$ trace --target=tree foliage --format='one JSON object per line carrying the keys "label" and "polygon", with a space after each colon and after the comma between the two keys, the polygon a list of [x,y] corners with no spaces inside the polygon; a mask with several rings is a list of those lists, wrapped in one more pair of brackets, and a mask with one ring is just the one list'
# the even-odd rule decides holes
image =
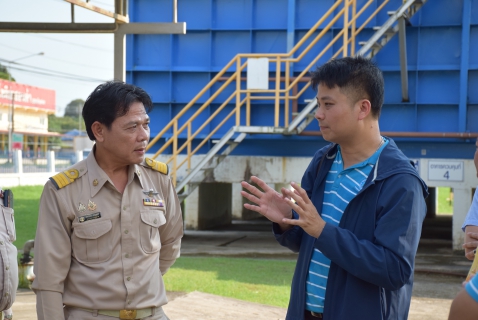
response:
{"label": "tree foliage", "polygon": [[[52,114],[48,116],[48,131],[53,132],[65,133],[71,130],[75,129],[79,129],[79,124],[78,117],[57,117],[53,114]],[[83,131],[85,131],[85,127],[83,119],[81,119],[80,123],[82,132]]]}
{"label": "tree foliage", "polygon": [[64,117],[74,117],[79,118],[77,117],[81,115],[81,111],[84,105],[85,101],[82,99],[77,99],[73,100],[66,106],[64,114]]}
{"label": "tree foliage", "polygon": [[15,80],[12,75],[8,72],[8,69],[4,66],[0,64],[0,79],[3,79],[15,82]]}

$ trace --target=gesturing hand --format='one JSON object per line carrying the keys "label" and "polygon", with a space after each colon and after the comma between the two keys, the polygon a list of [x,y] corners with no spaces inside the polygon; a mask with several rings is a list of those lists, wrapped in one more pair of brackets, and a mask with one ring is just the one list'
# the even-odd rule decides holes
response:
{"label": "gesturing hand", "polygon": [[[282,188],[281,192],[287,196],[286,200],[291,208],[299,215],[299,220],[283,218],[281,222],[291,225],[299,226],[312,237],[317,238],[320,236],[325,225],[325,222],[319,214],[315,206],[309,198],[305,190],[294,182],[290,183],[294,190],[294,191]],[[290,200],[290,198],[294,199],[296,203]]]}
{"label": "gesturing hand", "polygon": [[241,191],[241,195],[256,205],[245,203],[244,208],[257,212],[273,222],[280,224],[282,229],[287,228],[286,229],[291,227],[282,223],[283,218],[292,218],[292,211],[286,199],[285,195],[277,192],[256,176],[252,176],[251,181],[259,186],[262,190],[262,191],[246,182],[245,181],[241,182],[242,187],[250,192]]}
{"label": "gesturing hand", "polygon": [[465,242],[462,246],[465,250],[465,257],[470,260],[473,260],[475,255],[474,252],[478,245],[478,233],[476,232],[466,232],[465,237]]}

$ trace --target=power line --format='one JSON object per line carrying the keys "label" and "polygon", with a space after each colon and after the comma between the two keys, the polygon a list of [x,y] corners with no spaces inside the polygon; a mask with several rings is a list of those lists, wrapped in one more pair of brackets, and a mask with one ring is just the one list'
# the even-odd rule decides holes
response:
{"label": "power line", "polygon": [[[51,60],[58,61],[69,64],[79,66],[81,66],[94,69],[111,70],[112,69],[97,66],[87,65],[69,61],[57,58],[47,56],[43,56],[43,58]],[[2,44],[0,44],[0,46],[8,48],[22,52],[32,54],[34,53],[32,52],[20,49],[10,46]]]}
{"label": "power line", "polygon": [[74,77],[92,80],[95,81],[105,81],[103,80],[86,77],[82,77],[74,74],[66,73],[54,70],[42,68],[12,61],[10,61],[6,59],[0,58],[0,61],[2,61],[10,64],[9,68],[16,68],[11,66],[12,64],[14,65],[26,67],[35,70],[35,69],[40,71],[47,72],[63,76]]}
{"label": "power line", "polygon": [[83,48],[86,48],[99,51],[104,52],[112,53],[112,50],[109,50],[85,45],[67,41],[58,39],[51,37],[35,34],[26,34],[26,35],[34,37],[38,37],[48,39],[52,41],[54,41],[71,45],[76,46]]}
{"label": "power line", "polygon": [[72,80],[80,81],[93,82],[105,82],[106,80],[81,77],[65,75],[51,73],[33,70],[30,70],[19,67],[12,67],[12,66],[8,68],[11,69],[26,72],[38,74],[46,76],[61,78]]}

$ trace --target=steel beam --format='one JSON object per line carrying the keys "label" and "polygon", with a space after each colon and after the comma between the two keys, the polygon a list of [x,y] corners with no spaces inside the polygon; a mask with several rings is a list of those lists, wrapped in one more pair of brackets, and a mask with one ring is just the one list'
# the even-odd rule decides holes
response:
{"label": "steel beam", "polygon": [[0,32],[10,32],[33,33],[114,33],[117,29],[117,23],[42,23],[20,22],[0,22]]}
{"label": "steel beam", "polygon": [[407,60],[406,37],[406,33],[405,18],[403,15],[398,19],[399,33],[399,42],[400,64],[401,76],[402,98],[402,102],[409,102],[408,81],[408,69]]}
{"label": "steel beam", "polygon": [[118,26],[118,32],[126,34],[186,34],[186,22],[180,22],[178,23],[134,23],[122,24]]}
{"label": "steel beam", "polygon": [[117,23],[127,23],[129,22],[129,18],[119,13],[112,12],[101,8],[81,0],[63,0],[70,3],[84,8],[109,17],[115,19]]}

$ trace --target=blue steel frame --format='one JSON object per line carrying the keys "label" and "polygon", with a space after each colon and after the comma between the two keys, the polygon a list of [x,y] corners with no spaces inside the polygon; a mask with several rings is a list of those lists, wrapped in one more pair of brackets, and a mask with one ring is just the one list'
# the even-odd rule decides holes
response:
{"label": "blue steel frame", "polygon": [[[154,104],[152,114],[152,136],[160,130],[236,53],[251,52],[287,52],[333,3],[335,0],[178,0],[179,9],[178,20],[187,22],[187,35],[128,35],[127,40],[127,81],[142,87],[151,94]],[[478,90],[472,90],[478,87],[478,0],[429,0],[407,27],[407,47],[410,103],[401,101],[398,37],[394,38],[374,59],[383,71],[386,84],[386,94],[380,124],[382,131],[417,132],[478,132]],[[256,136],[248,138],[235,149],[233,155],[311,156],[317,148],[327,143],[320,137],[291,136],[287,137],[278,136]],[[397,142],[409,157],[458,158],[471,158],[474,152],[474,139],[395,138]],[[170,22],[172,18],[172,0],[130,0],[130,19],[134,22]],[[252,106],[252,124],[257,125],[271,125],[273,116],[273,102],[259,101]],[[372,26],[383,24],[388,17],[386,12],[398,8],[402,0],[392,0],[378,16],[372,20],[356,41],[366,40],[373,33]],[[340,30],[343,23],[340,19],[325,38],[330,39]],[[297,74],[308,62],[304,61],[292,65],[291,74]],[[315,97],[315,92],[309,88],[304,99]],[[215,104],[209,108],[211,114],[219,104],[221,99],[216,99]],[[313,121],[306,130],[318,130],[317,124]],[[306,105],[303,97],[298,103],[298,111]],[[315,52],[324,47],[326,41],[320,41]],[[380,5],[381,0],[377,0],[370,12]],[[325,62],[332,54],[327,54],[319,63]],[[201,152],[205,152],[210,148],[211,144],[204,146]],[[213,138],[219,138],[226,128]],[[195,125],[200,125],[202,119],[198,119]],[[271,77],[276,72],[272,66]],[[307,56],[310,62],[313,52]],[[363,4],[366,0],[360,0],[359,5]]]}

